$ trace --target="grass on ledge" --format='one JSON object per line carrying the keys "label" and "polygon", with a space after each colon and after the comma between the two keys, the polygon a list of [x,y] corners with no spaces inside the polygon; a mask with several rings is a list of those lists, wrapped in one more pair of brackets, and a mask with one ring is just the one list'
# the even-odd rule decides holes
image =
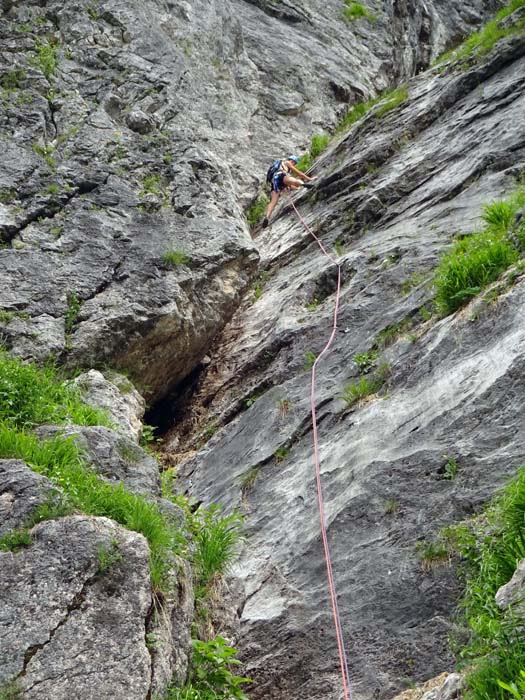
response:
{"label": "grass on ledge", "polygon": [[438,65],[450,61],[461,61],[461,65],[464,66],[470,57],[478,58],[488,53],[500,39],[520,32],[525,29],[525,15],[518,20],[517,22],[506,28],[499,26],[502,21],[519,9],[525,7],[525,0],[513,0],[498,12],[493,20],[489,22],[480,30],[471,35],[458,47],[443,54],[435,61],[434,65]]}
{"label": "grass on ledge", "polygon": [[482,231],[459,240],[446,252],[442,256],[434,276],[434,282],[436,290],[436,304],[440,313],[444,316],[452,313],[468,302],[485,287],[496,280],[503,272],[519,259],[522,254],[525,243],[525,224],[516,222],[516,214],[525,204],[525,185],[520,185],[507,200],[496,201],[484,207],[483,218],[485,225]]}
{"label": "grass on ledge", "polygon": [[0,420],[20,428],[25,428],[44,423],[62,424],[69,423],[80,425],[99,425],[110,426],[110,422],[106,413],[82,403],[80,391],[60,380],[57,369],[50,365],[40,368],[31,363],[23,363],[19,360],[8,355],[6,351],[0,349]]}

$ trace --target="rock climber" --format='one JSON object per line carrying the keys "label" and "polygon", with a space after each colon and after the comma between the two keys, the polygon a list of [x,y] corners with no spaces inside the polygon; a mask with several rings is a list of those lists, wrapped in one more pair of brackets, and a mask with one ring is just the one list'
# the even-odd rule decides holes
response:
{"label": "rock climber", "polygon": [[[261,227],[265,228],[268,226],[271,215],[280,197],[281,192],[286,188],[292,190],[296,190],[302,187],[309,188],[313,186],[311,182],[316,179],[307,175],[296,167],[300,157],[292,155],[285,159],[274,161],[267,172],[267,181],[271,186],[271,190],[270,201]],[[295,177],[289,173],[294,173]]]}

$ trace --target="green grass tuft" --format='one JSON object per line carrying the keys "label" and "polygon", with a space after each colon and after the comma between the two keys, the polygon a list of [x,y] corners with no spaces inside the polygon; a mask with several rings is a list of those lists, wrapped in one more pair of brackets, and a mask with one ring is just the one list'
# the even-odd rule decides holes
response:
{"label": "green grass tuft", "polygon": [[434,65],[442,64],[449,61],[460,61],[460,67],[466,67],[470,59],[475,59],[480,58],[487,54],[500,39],[523,31],[525,27],[525,16],[521,17],[519,20],[507,27],[503,28],[500,23],[518,9],[525,7],[525,0],[512,0],[496,14],[494,20],[490,21],[480,30],[471,35],[458,47],[443,54],[435,61]]}
{"label": "green grass tuft", "polygon": [[366,19],[373,22],[377,19],[375,15],[366,8],[362,3],[355,0],[344,0],[345,4],[343,11],[343,16],[345,20],[352,22],[361,19]]}
{"label": "green grass tuft", "polygon": [[436,303],[441,315],[451,314],[470,300],[481,290],[499,277],[501,273],[518,260],[525,240],[525,229],[523,225],[519,226],[515,223],[515,215],[525,204],[525,189],[522,185],[506,200],[494,202],[484,207],[483,216],[486,225],[482,231],[461,239],[454,244],[451,249],[444,253],[436,270],[434,280],[436,291]]}
{"label": "green grass tuft", "polygon": [[190,258],[185,252],[177,250],[169,250],[164,253],[162,257],[163,263],[169,267],[172,268],[182,265],[188,265]]}
{"label": "green grass tuft", "polygon": [[57,371],[51,364],[41,369],[30,363],[23,363],[19,360],[11,357],[4,351],[0,349],[0,420],[19,428],[30,427],[44,423],[52,423],[57,424],[72,423],[80,425],[110,425],[110,421],[104,412],[86,405],[82,402],[80,392],[76,389],[59,380]]}
{"label": "green grass tuft", "polygon": [[466,588],[461,608],[463,619],[470,629],[469,643],[461,649],[460,659],[471,668],[467,678],[468,691],[466,697],[470,700],[509,700],[513,696],[505,686],[519,685],[522,677],[521,672],[525,667],[525,640],[522,633],[521,615],[513,615],[512,611],[502,612],[496,604],[494,597],[498,589],[510,580],[518,562],[525,558],[525,469],[521,468],[518,475],[492,503],[488,508],[485,515],[468,528],[462,525],[449,529],[448,536],[456,551],[463,557],[466,567]]}
{"label": "green grass tuft", "polygon": [[0,551],[10,551],[15,552],[23,548],[31,545],[32,539],[30,534],[27,529],[19,529],[8,533],[0,537]]}

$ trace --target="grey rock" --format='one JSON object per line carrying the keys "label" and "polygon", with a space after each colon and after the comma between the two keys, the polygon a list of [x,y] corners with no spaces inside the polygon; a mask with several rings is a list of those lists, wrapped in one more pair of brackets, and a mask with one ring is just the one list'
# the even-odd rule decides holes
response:
{"label": "grey rock", "polygon": [[464,678],[461,674],[453,673],[448,675],[444,683],[440,686],[427,692],[423,695],[421,700],[455,700],[461,697],[461,692],[465,684]]}
{"label": "grey rock", "polygon": [[[147,696],[151,675],[151,659],[145,644],[145,621],[151,606],[149,578],[149,551],[146,540],[139,534],[126,531],[107,519],[74,516],[40,524],[32,530],[33,545],[16,553],[0,553],[0,594],[3,623],[1,627],[2,662],[0,666],[1,682],[17,678],[25,696],[38,700],[78,698],[84,700],[117,698],[143,700]],[[100,551],[114,555],[102,569]]]}
{"label": "grey rock", "polygon": [[[485,58],[463,71],[452,68],[420,75],[409,84],[409,100],[381,118],[370,115],[334,142],[316,165],[320,178],[315,194],[299,194],[295,200],[300,213],[330,252],[343,242],[341,308],[333,347],[317,367],[316,399],[325,512],[333,569],[356,699],[391,698],[407,675],[417,682],[451,668],[453,661],[447,642],[461,585],[447,561],[424,569],[417,553],[417,542],[433,540],[443,526],[468,518],[513,476],[523,461],[525,421],[520,399],[523,394],[525,284],[522,273],[499,285],[495,303],[469,307],[445,319],[425,322],[420,310],[434,294],[427,282],[455,232],[477,231],[484,204],[510,194],[525,165],[520,115],[525,107],[525,40],[516,36],[502,41]],[[310,375],[303,370],[307,351],[321,352],[332,329],[336,267],[323,257],[286,202],[259,240],[262,269],[270,271],[259,300],[247,299],[221,337],[192,402],[192,414],[222,427],[206,445],[180,465],[179,483],[198,501],[245,509],[247,542],[233,576],[242,589],[238,641],[255,683],[251,697],[323,697],[340,693],[339,669],[318,524],[309,409]],[[360,376],[353,357],[375,346],[380,333],[404,321],[399,338],[377,361],[388,358],[391,369],[385,393],[342,411],[341,391]],[[198,446],[198,439],[184,442],[185,425],[176,426],[172,435],[180,453]],[[445,455],[455,457],[459,468],[455,479],[443,478]],[[415,272],[426,281],[402,291]],[[274,457],[282,447],[290,450],[284,461]],[[319,301],[314,313],[306,308],[314,297]]]}
{"label": "grey rock", "polygon": [[191,637],[190,632],[193,619],[194,607],[194,599],[190,565],[185,560],[175,559],[174,568],[177,572],[177,576],[171,591],[167,595],[162,604],[157,606],[150,623],[149,633],[151,641],[152,666],[152,678],[151,691],[154,698],[156,693],[161,695],[170,684],[181,685],[185,684],[191,651]]}
{"label": "grey rock", "polygon": [[25,526],[28,520],[37,508],[57,495],[57,491],[48,479],[35,473],[22,460],[8,460],[2,459],[0,463],[0,537],[11,531]]}
{"label": "grey rock", "polygon": [[141,110],[134,110],[126,115],[126,124],[131,130],[144,135],[154,130],[156,126],[154,118]]}
{"label": "grey rock", "polygon": [[125,435],[136,442],[140,440],[142,429],[142,419],[144,415],[146,403],[143,398],[127,378],[116,373],[109,374],[109,380],[100,372],[96,370],[90,370],[89,372],[81,374],[73,380],[73,385],[80,390],[83,400],[89,405],[107,412],[117,431]]}
{"label": "grey rock", "polygon": [[98,473],[112,483],[122,483],[126,489],[132,492],[156,498],[160,496],[160,477],[158,464],[154,457],[147,453],[132,440],[107,428],[99,426],[41,426],[36,431],[40,438],[47,439],[55,435],[60,434],[66,437],[73,437],[80,448],[87,462]]}
{"label": "grey rock", "polygon": [[519,562],[514,574],[509,582],[499,588],[496,594],[495,599],[498,606],[502,611],[512,605],[514,611],[518,610],[521,615],[525,610],[525,559]]}

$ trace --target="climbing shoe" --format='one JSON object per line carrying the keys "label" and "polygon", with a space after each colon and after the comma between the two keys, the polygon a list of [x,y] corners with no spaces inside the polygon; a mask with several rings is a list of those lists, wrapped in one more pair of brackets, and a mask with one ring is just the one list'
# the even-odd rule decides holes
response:
{"label": "climbing shoe", "polygon": [[268,227],[269,222],[268,218],[265,217],[263,220],[262,224],[262,228],[264,229]]}
{"label": "climbing shoe", "polygon": [[314,183],[308,182],[303,182],[303,187],[307,189],[312,189],[314,187]]}

